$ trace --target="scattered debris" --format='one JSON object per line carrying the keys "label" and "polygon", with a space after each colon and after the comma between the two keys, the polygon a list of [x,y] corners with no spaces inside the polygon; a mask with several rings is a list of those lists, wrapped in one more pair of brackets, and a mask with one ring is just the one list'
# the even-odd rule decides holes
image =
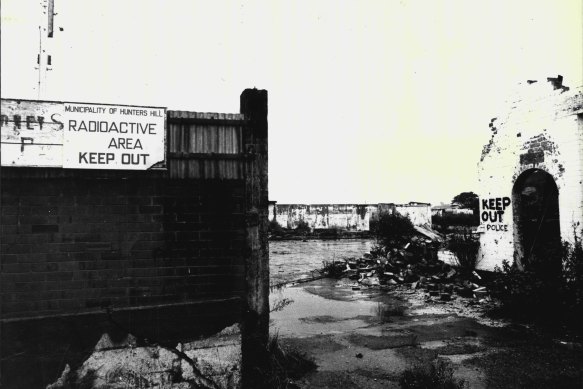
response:
{"label": "scattered debris", "polygon": [[328,276],[342,277],[358,282],[353,286],[353,290],[359,290],[363,287],[372,287],[389,288],[401,285],[408,286],[412,289],[423,289],[428,293],[428,297],[441,301],[452,301],[456,296],[473,299],[473,304],[488,300],[489,292],[486,287],[480,284],[484,282],[483,277],[476,270],[469,271],[462,268],[458,268],[438,260],[435,254],[436,246],[434,242],[418,237],[413,237],[410,243],[403,245],[401,249],[394,248],[383,251],[377,249],[365,254],[360,258],[352,258],[325,264]]}
{"label": "scattered debris", "polygon": [[445,301],[450,301],[452,298],[451,294],[449,293],[440,293],[440,300]]}

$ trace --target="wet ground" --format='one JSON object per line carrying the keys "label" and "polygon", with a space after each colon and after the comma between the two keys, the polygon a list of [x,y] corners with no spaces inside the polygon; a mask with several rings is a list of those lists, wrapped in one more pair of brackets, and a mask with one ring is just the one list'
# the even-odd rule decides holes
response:
{"label": "wet ground", "polygon": [[583,388],[583,351],[580,346],[538,334],[529,328],[487,318],[484,313],[485,306],[473,300],[457,299],[451,302],[444,302],[428,299],[423,291],[403,288],[391,291],[361,287],[349,280],[320,279],[316,281],[280,288],[271,292],[271,306],[280,308],[271,314],[271,333],[277,334],[284,344],[298,349],[314,359],[318,366],[317,371],[308,374],[295,383],[299,388],[399,388],[398,378],[405,369],[418,365],[427,365],[438,357],[451,361],[456,377],[466,380],[469,388]]}

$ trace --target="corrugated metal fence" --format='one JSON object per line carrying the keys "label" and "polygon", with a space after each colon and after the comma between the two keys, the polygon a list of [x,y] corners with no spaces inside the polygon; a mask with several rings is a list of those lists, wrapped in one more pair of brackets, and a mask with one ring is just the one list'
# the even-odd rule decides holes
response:
{"label": "corrugated metal fence", "polygon": [[244,179],[244,162],[243,141],[246,122],[244,115],[240,114],[208,113],[202,113],[182,111],[167,111],[167,118],[168,166],[171,177],[178,178],[219,179]]}

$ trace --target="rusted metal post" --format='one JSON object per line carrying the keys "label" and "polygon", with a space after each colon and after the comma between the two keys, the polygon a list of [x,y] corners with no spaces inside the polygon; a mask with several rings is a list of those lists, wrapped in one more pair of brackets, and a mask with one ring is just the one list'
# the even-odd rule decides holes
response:
{"label": "rusted metal post", "polygon": [[261,373],[266,364],[266,348],[269,332],[269,255],[267,235],[268,217],[268,153],[267,90],[247,89],[241,94],[240,103],[240,112],[246,116],[247,124],[244,132],[243,143],[247,158],[245,166],[246,196],[246,241],[245,264],[246,287],[245,291],[242,333],[242,379],[244,388],[256,388],[261,387]]}

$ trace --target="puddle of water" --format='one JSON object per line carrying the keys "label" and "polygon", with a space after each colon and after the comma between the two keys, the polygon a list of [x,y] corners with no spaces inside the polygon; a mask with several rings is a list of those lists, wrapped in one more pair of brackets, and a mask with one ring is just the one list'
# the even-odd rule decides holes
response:
{"label": "puddle of water", "polygon": [[443,357],[447,357],[452,359],[452,361],[462,361],[478,354],[485,349],[482,339],[475,337],[476,338],[468,337],[461,338],[455,338],[424,341],[419,343],[420,348],[438,351],[439,355]]}
{"label": "puddle of water", "polygon": [[[304,337],[328,333],[339,333],[351,328],[356,328],[368,325],[361,316],[371,316],[371,309],[375,308],[378,303],[370,301],[347,301],[327,299],[307,291],[300,287],[283,288],[269,296],[274,301],[285,299],[290,299],[294,302],[279,311],[271,313],[272,330],[283,336],[295,336]],[[328,320],[322,320],[325,316]]]}
{"label": "puddle of water", "polygon": [[474,353],[470,354],[462,354],[444,355],[441,357],[449,359],[453,364],[458,365],[462,364],[465,361],[469,359],[477,357],[482,355],[485,353]]}
{"label": "puddle of water", "polygon": [[443,347],[445,347],[447,344],[448,343],[442,340],[436,340],[434,341],[428,341],[420,343],[419,345],[421,348],[430,349],[437,349]]}
{"label": "puddle of water", "polygon": [[294,301],[277,311],[271,313],[272,332],[285,336],[304,337],[322,334],[341,333],[368,326],[386,322],[397,316],[402,316],[406,308],[405,303],[387,295],[383,292],[376,289],[353,291],[351,284],[328,279],[324,279],[302,286],[286,287],[275,290],[270,294],[270,303],[272,307],[280,306],[282,301]]}
{"label": "puddle of water", "polygon": [[437,316],[440,315],[445,315],[451,313],[447,310],[440,306],[423,306],[425,307],[412,309],[409,313],[414,316],[418,316],[433,315]]}

